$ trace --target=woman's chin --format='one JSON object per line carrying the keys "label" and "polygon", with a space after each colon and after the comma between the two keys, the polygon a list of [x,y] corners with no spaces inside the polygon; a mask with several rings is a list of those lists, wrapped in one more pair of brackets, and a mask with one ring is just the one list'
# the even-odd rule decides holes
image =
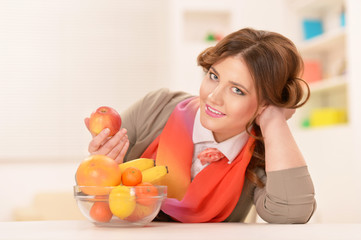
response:
{"label": "woman's chin", "polygon": [[220,129],[220,127],[219,123],[214,122],[214,120],[212,119],[203,118],[203,120],[201,117],[201,121],[200,121],[203,127],[213,132],[218,132],[216,131]]}

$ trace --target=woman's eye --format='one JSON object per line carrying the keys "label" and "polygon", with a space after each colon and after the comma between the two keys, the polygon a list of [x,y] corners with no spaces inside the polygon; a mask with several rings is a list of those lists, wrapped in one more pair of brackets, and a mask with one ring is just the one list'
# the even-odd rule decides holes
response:
{"label": "woman's eye", "polygon": [[210,79],[214,80],[218,80],[218,78],[214,73],[210,73]]}
{"label": "woman's eye", "polygon": [[245,95],[243,91],[236,87],[232,87],[232,91],[237,94],[240,95]]}

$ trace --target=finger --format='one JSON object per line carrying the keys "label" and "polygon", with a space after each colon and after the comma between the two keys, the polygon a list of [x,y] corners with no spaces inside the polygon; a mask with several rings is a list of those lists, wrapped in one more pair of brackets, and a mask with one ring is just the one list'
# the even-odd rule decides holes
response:
{"label": "finger", "polygon": [[117,146],[122,139],[126,134],[126,129],[121,129],[121,130],[117,132],[114,136],[104,143],[102,147],[101,146],[100,154],[107,155],[113,150],[113,148]]}
{"label": "finger", "polygon": [[[109,138],[110,131],[108,128],[104,128],[98,135],[96,135],[90,143],[88,149],[88,150],[90,153],[94,153],[98,151],[101,147],[102,146],[107,142]],[[101,154],[100,152],[99,154]]]}
{"label": "finger", "polygon": [[123,148],[127,140],[128,140],[127,135],[123,136],[120,140],[110,151],[107,155],[108,156],[113,159],[117,159],[116,158],[119,154]]}
{"label": "finger", "polygon": [[128,138],[123,148],[119,154],[115,159],[115,160],[118,164],[123,163],[125,155],[129,147],[129,141]]}

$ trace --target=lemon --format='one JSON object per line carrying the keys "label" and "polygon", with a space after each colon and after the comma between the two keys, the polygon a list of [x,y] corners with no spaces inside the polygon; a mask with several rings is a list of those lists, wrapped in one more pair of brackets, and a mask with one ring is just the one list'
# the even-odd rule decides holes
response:
{"label": "lemon", "polygon": [[113,214],[121,219],[123,219],[131,215],[135,208],[136,204],[136,202],[134,194],[131,194],[131,188],[130,188],[126,186],[118,186],[114,188],[113,188],[109,195],[109,205],[110,209]]}

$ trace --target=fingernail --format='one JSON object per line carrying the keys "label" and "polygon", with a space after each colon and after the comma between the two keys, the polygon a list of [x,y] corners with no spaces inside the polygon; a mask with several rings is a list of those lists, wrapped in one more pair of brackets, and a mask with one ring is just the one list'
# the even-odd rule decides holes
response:
{"label": "fingernail", "polygon": [[128,131],[124,128],[120,131],[122,131],[122,133],[126,134],[127,132]]}
{"label": "fingernail", "polygon": [[109,128],[106,128],[103,130],[104,134],[109,134],[110,130]]}

